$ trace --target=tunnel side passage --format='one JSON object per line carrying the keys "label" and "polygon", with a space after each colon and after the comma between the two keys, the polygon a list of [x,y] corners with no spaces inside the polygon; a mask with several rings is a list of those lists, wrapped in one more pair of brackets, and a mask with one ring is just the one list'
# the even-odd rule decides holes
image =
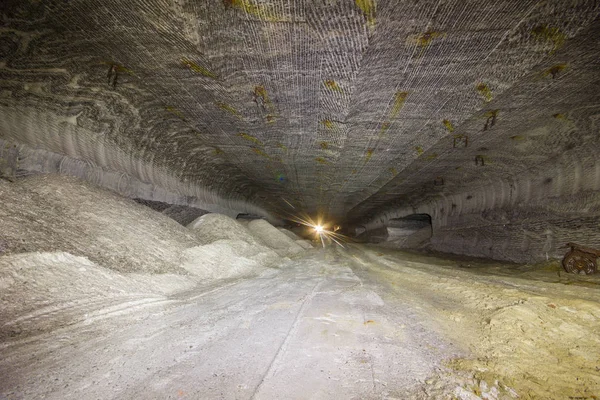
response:
{"label": "tunnel side passage", "polygon": [[432,236],[433,231],[432,226],[432,217],[428,214],[413,214],[402,217],[390,219],[385,226],[370,230],[366,230],[365,226],[360,226],[356,228],[357,238],[359,241],[363,241],[371,243],[377,243],[387,247],[404,248],[418,248],[427,244]]}

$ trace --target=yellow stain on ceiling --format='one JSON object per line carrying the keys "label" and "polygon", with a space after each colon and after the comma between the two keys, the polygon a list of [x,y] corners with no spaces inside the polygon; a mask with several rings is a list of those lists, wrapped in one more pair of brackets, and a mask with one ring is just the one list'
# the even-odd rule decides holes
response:
{"label": "yellow stain on ceiling", "polygon": [[326,87],[332,90],[339,92],[343,92],[342,88],[339,85],[335,80],[325,80],[324,83]]}
{"label": "yellow stain on ceiling", "polygon": [[278,142],[277,145],[279,148],[287,152],[288,151],[288,147],[283,144]]}
{"label": "yellow stain on ceiling", "polygon": [[366,18],[367,22],[370,27],[374,27],[376,21],[375,16],[376,8],[376,4],[375,0],[355,0],[357,7],[362,11]]}
{"label": "yellow stain on ceiling", "polygon": [[112,62],[101,62],[104,64],[112,67],[116,69],[116,71],[121,73],[125,73],[129,75],[134,76],[135,75],[133,71],[130,69],[120,64]]}
{"label": "yellow stain on ceiling", "polygon": [[264,146],[262,142],[257,138],[253,136],[243,132],[242,132],[237,135],[244,139],[248,141],[252,142],[260,146]]}
{"label": "yellow stain on ceiling", "polygon": [[181,119],[185,119],[184,115],[176,108],[172,106],[167,106],[166,109],[169,112],[175,115]]}
{"label": "yellow stain on ceiling", "polygon": [[181,63],[185,66],[187,66],[190,70],[194,72],[210,78],[217,79],[217,75],[210,71],[204,67],[184,57],[185,58],[181,58]]}
{"label": "yellow stain on ceiling", "polygon": [[499,110],[497,109],[493,110],[491,110],[487,111],[484,115],[484,117],[489,118],[497,117],[498,116]]}
{"label": "yellow stain on ceiling", "polygon": [[390,173],[394,176],[396,176],[398,174],[398,170],[397,172],[396,168],[392,167],[390,168],[389,169]]}
{"label": "yellow stain on ceiling", "polygon": [[433,153],[425,157],[425,160],[433,160],[437,158],[438,156],[438,154],[437,153]]}
{"label": "yellow stain on ceiling", "polygon": [[321,149],[326,150],[324,149],[328,149],[329,145],[327,142],[324,141],[320,143],[320,145]]}
{"label": "yellow stain on ceiling", "polygon": [[415,151],[416,151],[418,156],[422,155],[424,152],[423,148],[420,146],[415,146]]}
{"label": "yellow stain on ceiling", "polygon": [[225,111],[226,111],[231,114],[237,116],[235,117],[241,118],[241,116],[237,110],[231,106],[223,102],[216,102],[215,104],[220,108]]}
{"label": "yellow stain on ceiling", "polygon": [[421,48],[425,48],[429,46],[436,38],[445,37],[447,33],[441,32],[428,30],[428,31],[421,33],[410,35],[407,40],[407,44],[415,44]]}
{"label": "yellow stain on ceiling", "polygon": [[370,148],[368,149],[367,149],[365,157],[365,163],[369,161],[371,158],[373,154],[375,149],[374,148]]}
{"label": "yellow stain on ceiling", "polygon": [[394,103],[392,107],[392,109],[390,113],[390,119],[394,118],[399,114],[403,107],[405,103],[407,97],[409,93],[405,91],[397,91],[394,97]]}
{"label": "yellow stain on ceiling", "polygon": [[270,159],[270,156],[262,150],[257,148],[252,148],[252,151],[257,154],[265,158]]}
{"label": "yellow stain on ceiling", "polygon": [[225,4],[241,10],[246,13],[252,15],[256,16],[266,21],[283,21],[283,18],[278,18],[273,11],[272,6],[264,3],[261,4],[255,1],[245,0],[224,0]]}
{"label": "yellow stain on ceiling", "polygon": [[567,68],[568,64],[564,63],[560,63],[562,64],[557,64],[549,68],[542,73],[542,76],[545,77],[551,76],[554,79],[558,74],[562,72]]}
{"label": "yellow stain on ceiling", "polygon": [[492,99],[492,93],[488,85],[482,82],[482,83],[477,84],[476,87],[477,91],[483,96],[486,102],[490,102]]}
{"label": "yellow stain on ceiling", "polygon": [[260,99],[262,99],[263,103],[271,109],[273,109],[272,101],[270,99],[264,86],[255,86],[254,92],[255,98]]}
{"label": "yellow stain on ceiling", "polygon": [[328,129],[332,129],[334,128],[334,124],[333,121],[329,120],[326,119],[326,120],[319,121]]}
{"label": "yellow stain on ceiling", "polygon": [[218,147],[215,147],[213,151],[213,154],[216,155],[220,155],[224,154],[224,151]]}
{"label": "yellow stain on ceiling", "polygon": [[553,43],[553,47],[549,54],[552,54],[561,48],[564,44],[566,40],[566,36],[560,29],[556,27],[552,27],[546,24],[542,24],[532,29],[531,34],[539,40],[549,41]]}
{"label": "yellow stain on ceiling", "polygon": [[443,123],[444,125],[447,130],[451,133],[455,130],[454,129],[453,125],[449,120],[445,119],[444,118]]}
{"label": "yellow stain on ceiling", "polygon": [[329,165],[329,162],[322,157],[316,157],[315,160],[316,161],[319,163],[323,165]]}
{"label": "yellow stain on ceiling", "polygon": [[556,119],[563,120],[567,120],[567,116],[565,114],[561,113],[552,114],[554,115],[552,116]]}
{"label": "yellow stain on ceiling", "polygon": [[254,93],[254,98],[256,103],[264,110],[269,113],[265,116],[266,123],[271,123],[275,122],[276,118],[276,111],[274,106],[271,100],[268,95],[267,91],[263,86],[257,85],[259,86],[255,86]]}

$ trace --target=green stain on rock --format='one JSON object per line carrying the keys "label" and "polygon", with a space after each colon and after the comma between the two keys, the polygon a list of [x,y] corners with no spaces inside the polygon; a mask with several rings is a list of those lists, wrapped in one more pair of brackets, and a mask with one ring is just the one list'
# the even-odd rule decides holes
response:
{"label": "green stain on rock", "polygon": [[409,44],[416,44],[418,47],[423,48],[430,46],[434,39],[445,36],[446,34],[442,32],[428,30],[425,32],[412,35],[409,36],[408,41]]}
{"label": "green stain on rock", "polygon": [[120,64],[112,62],[103,62],[103,63],[116,69],[117,72],[121,73],[125,73],[129,75],[134,76],[135,75],[133,71],[130,69]]}
{"label": "green stain on rock", "polygon": [[560,29],[556,27],[552,27],[546,24],[541,25],[537,26],[531,31],[532,36],[539,40],[553,42],[553,47],[549,54],[553,54],[555,52],[563,46],[566,40],[566,36]]}
{"label": "green stain on rock", "polygon": [[564,63],[560,63],[562,64],[557,64],[545,70],[542,74],[543,77],[548,77],[549,75],[553,79],[567,68],[568,64]]}
{"label": "green stain on rock", "polygon": [[237,135],[244,139],[253,143],[260,146],[264,146],[262,142],[257,138],[253,136],[243,132],[242,132]]}
{"label": "green stain on rock", "polygon": [[247,14],[256,16],[266,21],[274,22],[279,21],[283,21],[283,19],[277,17],[273,11],[273,6],[269,4],[265,4],[259,1],[241,0],[224,0],[224,5],[231,7],[241,10]]}
{"label": "green stain on rock", "polygon": [[357,6],[364,14],[368,24],[371,28],[375,26],[375,18],[376,4],[375,0],[354,0]]}
{"label": "green stain on rock", "polygon": [[241,116],[237,110],[231,106],[223,102],[216,102],[215,104],[221,109],[241,119]]}
{"label": "green stain on rock", "polygon": [[277,147],[278,147],[283,150],[287,152],[288,151],[288,147],[281,143],[277,143]]}
{"label": "green stain on rock", "polygon": [[443,124],[448,131],[448,132],[452,133],[454,130],[453,124],[449,121],[450,120],[445,119],[443,120]]}
{"label": "green stain on rock", "polygon": [[252,151],[257,154],[267,159],[268,159],[272,158],[266,153],[262,150],[257,148],[252,148]]}
{"label": "green stain on rock", "polygon": [[557,113],[553,114],[553,116],[555,119],[563,120],[567,120],[567,116],[565,114],[561,113]]}
{"label": "green stain on rock", "polygon": [[392,109],[390,113],[390,119],[394,118],[399,114],[403,107],[409,93],[405,91],[399,91],[395,94],[394,99],[394,103]]}
{"label": "green stain on rock", "polygon": [[343,92],[342,88],[339,85],[335,80],[325,80],[324,83],[327,88],[341,93],[342,92]]}
{"label": "green stain on rock", "polygon": [[484,83],[480,83],[476,85],[476,88],[480,95],[482,95],[486,102],[490,102],[492,99],[492,93],[488,85]]}
{"label": "green stain on rock", "polygon": [[175,115],[179,118],[183,120],[185,120],[183,113],[176,108],[172,106],[167,106],[165,109],[169,112]]}
{"label": "green stain on rock", "polygon": [[188,67],[191,71],[213,79],[218,79],[218,76],[204,67],[184,57],[185,58],[181,58],[181,62],[184,66]]}
{"label": "green stain on rock", "polygon": [[333,129],[334,127],[335,126],[333,121],[329,120],[325,119],[327,120],[321,120],[320,122],[328,129]]}

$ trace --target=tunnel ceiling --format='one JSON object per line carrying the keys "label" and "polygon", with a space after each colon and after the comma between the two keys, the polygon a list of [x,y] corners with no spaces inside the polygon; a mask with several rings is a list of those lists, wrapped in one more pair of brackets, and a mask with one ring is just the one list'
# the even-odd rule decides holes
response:
{"label": "tunnel ceiling", "polygon": [[4,0],[0,38],[0,139],[63,155],[159,185],[176,187],[184,196],[210,192],[217,199],[236,199],[285,218],[287,211],[325,214],[340,219],[360,220],[391,204],[412,204],[439,194],[480,186],[494,178],[516,176],[546,165],[564,151],[599,139],[576,134],[578,125],[594,123],[599,97],[599,6],[597,1],[380,1],[370,0],[276,1],[264,0],[82,1]]}

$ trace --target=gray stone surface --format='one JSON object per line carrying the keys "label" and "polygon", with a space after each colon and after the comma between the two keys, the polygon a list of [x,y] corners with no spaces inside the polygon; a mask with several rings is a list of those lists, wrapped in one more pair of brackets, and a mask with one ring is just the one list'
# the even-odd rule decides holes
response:
{"label": "gray stone surface", "polygon": [[[131,197],[193,207],[234,217],[240,213],[258,215],[277,225],[291,213],[321,214],[343,225],[383,227],[389,219],[422,211],[433,216],[433,246],[440,250],[511,259],[558,257],[561,241],[579,240],[590,246],[600,246],[597,194],[600,188],[598,117],[600,104],[600,4],[596,1],[436,1],[402,2],[387,0],[300,2],[233,0],[215,2],[136,0],[21,1],[9,0],[0,7],[0,176],[10,179],[43,171],[77,176]],[[497,224],[494,217],[509,213],[510,222]],[[568,204],[576,198],[577,209],[565,209],[554,204]]]}

